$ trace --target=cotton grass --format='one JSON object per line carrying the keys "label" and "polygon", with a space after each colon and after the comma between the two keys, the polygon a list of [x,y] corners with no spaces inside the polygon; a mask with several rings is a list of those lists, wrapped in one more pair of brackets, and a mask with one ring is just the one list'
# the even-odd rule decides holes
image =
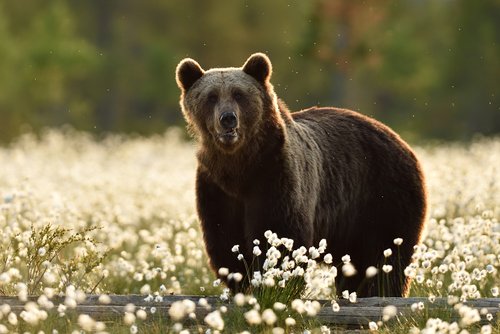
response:
{"label": "cotton grass", "polygon": [[[43,296],[34,304],[28,304],[23,314],[18,316],[5,305],[1,306],[0,331],[19,331],[17,326],[41,326],[52,308],[63,319],[90,293],[119,294],[142,293],[153,303],[170,294],[193,294],[224,295],[222,283],[212,284],[215,278],[208,266],[194,206],[195,151],[193,144],[184,142],[175,130],[152,138],[110,136],[98,141],[87,134],[69,130],[57,131],[50,130],[39,137],[29,134],[0,150],[0,293],[14,295],[24,301],[31,292]],[[498,297],[500,284],[499,266],[500,260],[500,139],[481,139],[467,145],[444,144],[415,149],[425,170],[429,197],[429,213],[421,245],[416,246],[412,263],[404,273],[413,278],[410,294],[429,298],[447,297],[449,306],[460,318],[457,322],[428,314],[423,303],[411,307],[415,319],[422,316],[424,321],[417,322],[408,317],[404,332],[419,331],[427,333],[445,328],[450,332],[476,328],[485,333],[499,331],[496,323],[478,326],[479,319],[488,322],[488,316],[462,306],[468,298]],[[265,236],[267,242],[253,242],[252,249],[254,256],[267,256],[263,271],[253,277],[256,288],[267,287],[268,297],[246,295],[224,296],[239,308],[240,321],[233,321],[234,313],[213,309],[201,298],[198,306],[208,310],[206,318],[195,320],[201,330],[240,332],[247,329],[253,333],[264,328],[271,332],[303,332],[308,329],[307,319],[318,313],[317,298],[330,299],[333,312],[339,311],[338,297],[342,292],[333,290],[338,269],[346,275],[362,275],[367,279],[381,279],[393,269],[389,266],[358,272],[348,253],[342,255],[341,263],[334,263],[332,254],[325,254],[326,240],[307,249],[294,247],[293,241],[268,231]],[[64,227],[66,238],[81,233],[81,238],[64,246],[56,253],[41,236],[47,225],[53,227],[45,235]],[[130,332],[144,331],[142,321],[151,314],[158,315],[152,307],[145,310],[128,308],[122,319]],[[195,305],[179,302],[169,316],[180,321],[189,318]],[[84,317],[75,319],[73,330],[104,330],[99,322]],[[370,330],[389,331],[396,317],[399,324],[406,321],[391,312],[386,323],[365,324]],[[303,286],[289,302],[282,294],[299,277]],[[393,246],[379,256],[397,259],[399,247],[405,240],[396,237]],[[245,273],[231,273],[222,267],[218,274],[241,283]],[[236,245],[227,255],[250,262],[239,253],[241,245]],[[64,304],[51,304],[51,297],[64,294]],[[345,298],[356,303],[355,291],[348,291]],[[38,272],[29,272],[29,263],[37,263]],[[236,323],[244,323],[247,328],[231,328]],[[98,300],[104,305],[110,301],[104,296]]]}

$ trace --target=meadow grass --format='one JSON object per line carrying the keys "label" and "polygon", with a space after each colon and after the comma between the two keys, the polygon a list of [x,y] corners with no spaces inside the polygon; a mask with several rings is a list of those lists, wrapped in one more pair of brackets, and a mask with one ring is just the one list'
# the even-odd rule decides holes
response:
{"label": "meadow grass", "polygon": [[[28,133],[0,151],[0,294],[17,296],[24,302],[30,294],[46,296],[17,316],[5,306],[0,306],[0,332],[65,333],[74,331],[123,333],[214,332],[290,333],[310,330],[325,333],[332,330],[313,321],[319,306],[313,301],[318,298],[331,300],[333,309],[337,309],[336,295],[354,302],[357,297],[353,291],[336,292],[333,286],[338,268],[330,264],[323,244],[307,249],[294,249],[288,240],[269,232],[267,245],[255,245],[267,256],[266,270],[250,277],[252,289],[250,294],[231,296],[217,280],[209,268],[194,207],[195,146],[183,140],[179,131],[171,130],[163,135],[148,138],[113,135],[97,140],[87,134],[66,129],[48,131],[39,137]],[[414,261],[404,273],[413,278],[410,296],[447,297],[450,306],[430,313],[416,305],[411,315],[403,318],[391,314],[390,321],[368,324],[364,327],[382,333],[433,333],[500,332],[499,324],[478,325],[479,319],[488,321],[491,315],[475,313],[460,303],[471,298],[498,297],[500,284],[499,266],[500,257],[500,138],[476,140],[467,144],[435,144],[415,148],[425,170],[429,197],[429,214],[422,244],[415,247]],[[142,294],[153,298],[170,294],[219,295],[236,306],[228,309],[222,302],[203,319],[184,320],[193,316],[191,303],[178,303],[169,316],[131,310],[115,321],[106,323],[75,315],[69,311],[89,294]],[[51,305],[49,298],[58,294],[66,295],[63,305]],[[338,270],[351,270],[347,257]],[[384,272],[379,270],[371,273],[383,279]],[[388,256],[398,256],[396,244]],[[451,314],[459,314],[460,320],[454,321]],[[328,265],[318,265],[319,259]]]}

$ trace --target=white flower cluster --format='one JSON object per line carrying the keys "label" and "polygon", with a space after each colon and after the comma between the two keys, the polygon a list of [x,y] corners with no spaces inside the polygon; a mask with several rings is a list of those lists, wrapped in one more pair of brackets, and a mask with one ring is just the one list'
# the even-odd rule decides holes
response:
{"label": "white flower cluster", "polygon": [[[332,254],[326,254],[322,256],[325,252],[327,244],[323,238],[319,243],[318,247],[313,246],[308,249],[302,246],[297,249],[293,249],[293,240],[286,238],[280,238],[277,234],[267,230],[264,235],[267,241],[269,247],[266,252],[266,256],[262,268],[264,272],[258,271],[253,272],[250,283],[254,287],[264,286],[268,287],[272,287],[276,285],[280,288],[285,288],[288,282],[293,279],[299,277],[304,279],[305,294],[311,297],[326,296],[331,295],[333,285],[337,274],[337,270],[335,266],[320,266],[318,261],[322,261],[327,264],[332,264]],[[252,259],[243,259],[243,255],[239,253],[239,245],[234,245],[231,252],[238,253],[237,257],[241,260],[249,261]],[[254,242],[253,255],[258,256],[262,254],[259,244],[259,242]]]}
{"label": "white flower cluster", "polygon": [[[30,239],[32,226],[37,230],[49,224],[79,231],[91,225],[101,227],[88,234],[105,248],[114,250],[81,282],[90,289],[96,285],[95,293],[144,293],[150,301],[160,302],[168,294],[222,294],[227,300],[231,298],[222,284],[213,284],[214,276],[207,264],[202,238],[194,208],[195,150],[192,144],[183,142],[175,131],[150,138],[111,136],[99,141],[84,133],[49,130],[39,138],[29,134],[0,149],[0,260],[5,264],[0,271],[0,289],[18,297],[27,304],[18,317],[7,305],[0,305],[0,332],[17,332],[20,325],[42,323],[51,309],[63,317],[86,297],[81,288],[71,285],[63,267],[54,259],[47,258],[52,250],[46,245],[36,245]],[[430,303],[440,296],[448,296],[448,302],[461,319],[450,323],[427,314],[425,328],[412,330],[423,333],[460,331],[493,317],[465,307],[462,302],[471,298],[499,296],[500,242],[500,174],[498,170],[500,155],[500,139],[481,139],[467,146],[455,144],[416,149],[423,164],[429,195],[429,216],[421,244],[415,247],[414,261],[404,272],[413,279],[410,294],[427,297]],[[354,303],[357,297],[354,292],[333,291],[338,268],[345,275],[364,275],[368,278],[392,272],[394,263],[389,261],[380,268],[371,267],[359,274],[348,255],[343,256],[340,263],[333,263],[333,254],[326,254],[326,241],[322,239],[316,247],[294,247],[294,241],[268,231],[265,236],[267,245],[255,239],[251,249],[254,256],[265,258],[262,272],[251,273],[252,285],[282,291],[295,279],[302,279],[305,285],[301,298],[327,298],[341,294]],[[291,316],[289,312],[313,315],[317,306],[313,301],[294,301],[294,306],[281,300],[263,306],[253,296],[235,295],[234,303],[244,309],[244,321],[247,325],[266,326],[268,333],[302,332],[300,317]],[[223,308],[213,309],[202,298],[197,306],[207,309],[207,318],[196,320],[212,333],[230,328]],[[26,264],[29,255],[43,259],[38,291],[41,295],[35,303],[28,302],[29,286]],[[128,307],[122,320],[132,333],[140,332],[140,320],[157,311],[154,306],[146,309]],[[83,242],[68,250],[80,259],[90,254],[98,254],[102,249],[88,242]],[[170,316],[181,321],[192,316],[193,304],[180,302],[172,307]],[[83,315],[75,323],[82,331],[104,331],[103,324]],[[398,238],[379,256],[397,260],[399,246],[407,241]],[[221,267],[219,275],[240,283],[244,276]],[[410,308],[422,317],[428,311],[423,303],[417,303]],[[370,323],[368,329],[386,331],[386,323]],[[481,327],[482,334],[499,330],[493,323]],[[63,303],[54,305],[50,298],[58,294],[65,295]],[[177,321],[171,331],[187,333]],[[236,245],[232,250],[240,260],[246,261]],[[394,309],[386,309],[386,319],[394,318]],[[339,311],[339,304],[333,299],[331,307],[334,312]],[[110,297],[103,295],[98,302],[108,304]],[[74,263],[82,271],[81,263]]]}

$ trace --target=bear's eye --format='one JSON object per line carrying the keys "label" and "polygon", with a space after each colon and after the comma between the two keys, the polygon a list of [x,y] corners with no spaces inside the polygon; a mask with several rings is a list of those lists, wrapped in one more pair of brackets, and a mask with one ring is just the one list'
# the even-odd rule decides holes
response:
{"label": "bear's eye", "polygon": [[242,93],[238,91],[233,93],[233,99],[237,101],[241,101],[245,98],[244,97],[243,93]]}
{"label": "bear's eye", "polygon": [[208,102],[212,104],[216,103],[218,101],[218,97],[217,94],[213,93],[209,94],[208,98]]}

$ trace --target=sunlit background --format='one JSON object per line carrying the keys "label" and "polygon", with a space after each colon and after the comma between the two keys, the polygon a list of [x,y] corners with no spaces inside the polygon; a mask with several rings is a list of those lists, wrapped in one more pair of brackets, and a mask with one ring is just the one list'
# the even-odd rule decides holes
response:
{"label": "sunlit background", "polygon": [[[144,303],[174,294],[229,297],[209,266],[195,206],[196,143],[187,140],[174,73],[176,66],[183,57],[193,57],[205,68],[242,65],[250,54],[259,50],[270,55],[274,68],[272,81],[278,94],[294,111],[315,105],[351,108],[387,123],[410,142],[423,167],[428,191],[428,216],[422,239],[404,275],[413,278],[409,296],[424,298],[390,321],[364,322],[362,326],[384,333],[500,333],[500,320],[494,311],[500,295],[500,59],[500,0],[330,0],[135,0],[0,0],[0,333],[62,333],[81,332],[138,333],[235,332],[271,333],[271,324],[263,319],[273,311],[273,333],[331,333],[317,322],[317,309],[305,311],[305,303],[320,305],[316,300],[291,299],[299,290],[302,298],[331,300],[321,305],[341,314],[348,301],[332,286],[341,263],[328,264],[327,257],[307,260],[306,276],[301,291],[286,281],[294,272],[271,269],[260,274],[266,283],[234,303],[229,313],[225,303],[217,303],[208,315],[190,319],[195,305],[176,301],[168,311],[138,305],[135,311],[111,303],[116,321],[100,322],[100,317],[74,313],[72,307],[83,305],[86,294],[100,294],[99,303],[107,304],[110,295],[142,294]],[[486,308],[473,309],[461,302],[479,298],[498,298]],[[180,317],[190,317],[184,329],[169,310],[178,310],[184,304]],[[16,296],[22,311],[13,311],[12,298],[4,305],[3,296]],[[385,264],[374,279],[385,280]],[[349,303],[357,299],[355,292],[349,292]],[[288,304],[278,311],[276,300]],[[59,305],[53,297],[66,295]],[[392,256],[398,256],[399,248],[395,243]]]}
{"label": "sunlit background", "polygon": [[316,105],[333,105],[353,109],[384,121],[411,141],[434,139],[468,140],[476,134],[493,135],[500,131],[500,105],[498,95],[500,72],[500,4],[497,0],[399,1],[255,0],[251,1],[236,0],[134,1],[128,0],[48,1],[17,0],[0,2],[0,141],[8,142],[23,132],[68,124],[77,129],[99,133],[118,132],[147,134],[164,132],[168,126],[184,126],[178,104],[179,92],[174,79],[174,67],[184,57],[196,58],[204,68],[232,66],[240,66],[251,53],[262,50],[270,56],[274,67],[273,83],[279,96],[294,110]]}

